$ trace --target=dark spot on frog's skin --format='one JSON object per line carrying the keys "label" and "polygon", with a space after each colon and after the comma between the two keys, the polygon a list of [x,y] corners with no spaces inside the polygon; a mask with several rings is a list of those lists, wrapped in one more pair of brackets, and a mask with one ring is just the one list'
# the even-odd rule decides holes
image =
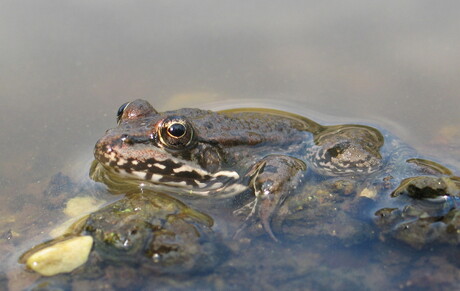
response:
{"label": "dark spot on frog's skin", "polygon": [[202,176],[197,172],[194,170],[192,171],[186,171],[175,173],[173,174],[173,178],[178,179],[188,179],[205,180],[210,179],[210,176],[208,175]]}
{"label": "dark spot on frog's skin", "polygon": [[153,176],[153,172],[150,171],[145,174],[145,179],[147,180],[151,180],[152,176]]}
{"label": "dark spot on frog's skin", "polygon": [[326,157],[329,158],[334,158],[338,156],[343,153],[346,147],[351,145],[343,143],[342,143],[339,144],[331,148],[326,151]]}
{"label": "dark spot on frog's skin", "polygon": [[208,129],[213,129],[214,125],[210,122],[205,122],[203,125]]}
{"label": "dark spot on frog's skin", "polygon": [[264,172],[273,173],[277,173],[278,169],[279,168],[272,165],[267,165],[263,168]]}
{"label": "dark spot on frog's skin", "polygon": [[162,161],[159,163],[166,167],[166,171],[170,170],[172,173],[173,169],[181,168],[182,164],[173,162],[172,160],[164,160],[166,161]]}

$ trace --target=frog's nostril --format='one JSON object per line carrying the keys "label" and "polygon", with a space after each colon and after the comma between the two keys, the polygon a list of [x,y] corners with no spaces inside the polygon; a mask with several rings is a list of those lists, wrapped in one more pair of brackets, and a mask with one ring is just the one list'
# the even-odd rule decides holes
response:
{"label": "frog's nostril", "polygon": [[113,148],[111,146],[107,145],[106,147],[106,151],[107,153],[111,153],[113,150]]}
{"label": "frog's nostril", "polygon": [[133,144],[133,142],[131,138],[126,134],[123,134],[121,137],[122,142],[126,144]]}

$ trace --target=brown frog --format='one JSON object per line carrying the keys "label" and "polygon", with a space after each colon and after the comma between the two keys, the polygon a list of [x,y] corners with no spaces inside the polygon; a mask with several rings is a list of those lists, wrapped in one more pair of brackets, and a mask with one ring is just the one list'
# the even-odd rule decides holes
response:
{"label": "brown frog", "polygon": [[92,173],[95,180],[122,187],[128,182],[137,186],[191,197],[216,198],[233,197],[241,193],[252,193],[255,198],[249,205],[251,210],[246,220],[245,226],[256,220],[260,220],[266,232],[276,241],[269,224],[272,216],[285,199],[306,182],[332,176],[360,177],[369,175],[382,168],[384,161],[379,151],[385,141],[382,134],[374,128],[362,125],[323,126],[302,116],[275,110],[257,109],[240,109],[217,112],[195,109],[184,109],[159,113],[147,101],[137,100],[122,105],[118,111],[118,127],[109,130],[97,143],[94,152],[96,160]]}

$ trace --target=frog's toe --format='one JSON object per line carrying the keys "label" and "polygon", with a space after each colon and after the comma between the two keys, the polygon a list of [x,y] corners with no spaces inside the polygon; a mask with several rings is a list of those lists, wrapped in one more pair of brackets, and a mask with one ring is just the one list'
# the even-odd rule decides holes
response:
{"label": "frog's toe", "polygon": [[242,238],[243,237],[243,233],[249,228],[249,226],[253,224],[253,218],[250,216],[248,216],[245,220],[238,228],[233,235],[233,239],[235,239],[237,240]]}
{"label": "frog's toe", "polygon": [[[233,236],[233,239],[239,239],[241,238],[243,233],[250,227],[255,224],[255,219],[252,217],[248,217],[235,232]],[[270,223],[268,220],[261,220],[261,223],[265,231],[270,237],[272,239],[276,242],[279,242],[279,240],[274,234],[271,228]]]}
{"label": "frog's toe", "polygon": [[233,236],[234,240],[240,238],[245,231],[249,228],[256,225],[258,223],[260,223],[265,231],[275,242],[279,242],[279,241],[272,231],[270,224],[273,211],[272,209],[268,209],[266,204],[263,202],[266,200],[261,200],[260,198],[256,198],[255,200],[242,207],[242,208],[233,212],[240,214],[245,210],[250,209],[250,213],[246,217],[244,221],[241,225],[237,230]]}
{"label": "frog's toe", "polygon": [[261,222],[263,226],[264,229],[267,233],[275,242],[280,242],[274,234],[271,228],[270,224],[270,220],[268,217],[267,219],[261,218]]}
{"label": "frog's toe", "polygon": [[275,210],[277,206],[278,205],[269,199],[261,199],[259,203],[260,205],[258,211],[258,216],[264,229],[268,234],[274,241],[279,242],[279,241],[274,234],[271,228],[271,219]]}

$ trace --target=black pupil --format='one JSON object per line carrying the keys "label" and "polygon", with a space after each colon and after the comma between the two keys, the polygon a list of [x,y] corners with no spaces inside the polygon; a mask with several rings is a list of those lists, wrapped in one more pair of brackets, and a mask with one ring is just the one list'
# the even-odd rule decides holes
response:
{"label": "black pupil", "polygon": [[186,130],[185,126],[184,125],[179,123],[174,123],[176,124],[173,124],[168,127],[168,131],[171,136],[178,137],[178,138],[183,136],[185,134]]}

